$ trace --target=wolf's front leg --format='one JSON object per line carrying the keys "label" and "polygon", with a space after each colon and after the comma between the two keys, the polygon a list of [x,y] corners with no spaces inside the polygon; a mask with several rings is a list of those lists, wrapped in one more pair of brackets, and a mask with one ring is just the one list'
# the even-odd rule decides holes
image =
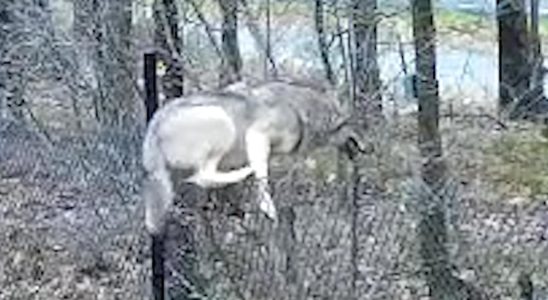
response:
{"label": "wolf's front leg", "polygon": [[270,193],[270,189],[268,179],[268,163],[270,151],[270,142],[267,136],[257,130],[249,129],[246,133],[246,150],[249,162],[251,167],[255,173],[258,187],[258,200],[259,208],[271,219],[275,221],[277,220],[277,212]]}

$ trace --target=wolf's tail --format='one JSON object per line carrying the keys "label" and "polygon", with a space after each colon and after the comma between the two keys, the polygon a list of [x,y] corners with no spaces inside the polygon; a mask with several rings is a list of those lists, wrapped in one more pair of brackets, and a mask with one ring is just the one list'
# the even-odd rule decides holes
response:
{"label": "wolf's tail", "polygon": [[165,224],[167,213],[172,205],[174,196],[173,187],[167,165],[159,144],[157,136],[153,130],[148,130],[143,144],[143,166],[146,172],[146,176],[142,191],[145,202],[145,223],[148,231],[152,234],[158,234],[163,232]]}

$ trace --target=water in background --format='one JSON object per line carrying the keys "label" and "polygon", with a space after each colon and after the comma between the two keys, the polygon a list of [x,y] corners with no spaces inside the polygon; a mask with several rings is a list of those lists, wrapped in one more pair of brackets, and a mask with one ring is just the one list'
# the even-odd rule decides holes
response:
{"label": "water in background", "polygon": [[[434,0],[434,4],[438,7],[453,10],[462,11],[478,13],[490,14],[494,14],[496,9],[496,0]],[[409,5],[410,1],[408,0],[385,0],[379,1],[381,7],[400,7],[403,5]],[[544,16],[548,16],[548,0],[540,0],[540,14]]]}
{"label": "water in background", "polygon": [[[476,50],[465,44],[452,47],[442,44],[437,47],[437,70],[441,96],[446,98],[455,95],[469,98],[467,103],[486,104],[491,107],[495,105],[498,93],[498,51],[495,46],[491,49]],[[279,64],[289,65],[292,72],[314,73],[323,72],[323,67],[319,57],[315,29],[311,26],[292,24],[284,24],[273,27],[273,55]],[[404,98],[404,76],[401,60],[395,43],[390,46],[379,46],[379,63],[383,82],[386,86],[386,90],[397,98]],[[257,55],[261,51],[256,47],[253,37],[246,28],[242,27],[239,34],[239,42],[244,59]],[[407,63],[411,73],[413,68],[414,51],[411,45],[407,45],[404,50]],[[335,67],[340,64],[341,58],[337,49],[333,47],[332,56],[332,62]],[[466,0],[444,0],[453,3],[464,3]],[[548,84],[544,85],[548,91]]]}
{"label": "water in background", "polygon": [[[442,45],[437,49],[438,61],[437,66],[438,78],[440,82],[440,93],[445,94],[462,94],[473,91],[473,95],[477,95],[478,101],[491,100],[495,99],[498,88],[498,62],[496,49],[481,52],[469,49],[449,47]],[[288,67],[292,74],[297,73],[324,72],[318,53],[314,28],[295,26],[286,26],[282,31],[284,35],[276,36],[277,40],[273,53],[278,63]],[[400,56],[395,47],[379,47],[379,62],[382,79],[387,91],[394,94],[398,98],[403,98],[403,83],[404,75]],[[246,29],[242,29],[239,35],[241,50],[244,59],[255,56],[259,53],[256,48],[252,37]],[[408,67],[412,73],[414,52],[411,45],[405,47],[405,55]],[[337,51],[333,51],[332,63],[336,67],[342,60]]]}

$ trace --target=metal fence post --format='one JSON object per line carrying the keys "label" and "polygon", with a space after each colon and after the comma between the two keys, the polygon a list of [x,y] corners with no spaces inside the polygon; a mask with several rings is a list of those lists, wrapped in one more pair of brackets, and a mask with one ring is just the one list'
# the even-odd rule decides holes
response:
{"label": "metal fence post", "polygon": [[[165,242],[165,232],[161,232],[163,233],[151,235],[152,243],[151,247],[152,257],[152,284],[153,300],[164,300],[164,284],[165,272],[164,268]],[[145,96],[146,118],[148,124],[158,107],[158,100],[156,76],[156,52],[148,52],[144,54],[144,70]]]}

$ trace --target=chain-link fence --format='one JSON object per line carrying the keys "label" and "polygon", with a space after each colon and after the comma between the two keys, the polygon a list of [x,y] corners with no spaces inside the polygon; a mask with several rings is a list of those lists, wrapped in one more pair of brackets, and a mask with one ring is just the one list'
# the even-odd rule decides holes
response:
{"label": "chain-link fence", "polygon": [[[525,299],[530,280],[536,294],[545,286],[548,267],[548,145],[539,125],[497,118],[498,77],[496,21],[491,11],[464,12],[443,1],[436,9],[438,78],[440,86],[440,124],[446,173],[443,187],[433,196],[419,173],[423,161],[417,143],[417,104],[408,81],[415,72],[410,13],[407,2],[379,3],[378,24],[378,55],[385,122],[381,126],[369,128],[364,141],[369,153],[350,160],[329,147],[303,156],[273,159],[272,188],[280,219],[277,227],[261,214],[253,200],[255,191],[248,182],[220,191],[207,192],[177,183],[177,202],[171,216],[167,266],[167,291],[175,300],[181,293],[204,299],[430,299],[427,281],[422,243],[429,238],[442,239],[439,259],[446,263],[447,299]],[[145,127],[141,54],[152,49],[154,37],[153,0],[115,1],[11,0],[0,11],[0,194],[0,299],[141,299],[151,297],[149,236],[145,229],[142,196],[141,142]],[[271,74],[314,77],[324,72],[312,10],[314,1],[240,1],[238,43],[243,60],[242,77],[260,77]],[[221,19],[217,1],[176,1],[183,48],[177,60],[184,66],[184,93],[216,89],[221,61]],[[348,2],[323,1],[331,65],[342,94],[347,94],[351,53]],[[436,224],[423,224],[424,214],[429,214]],[[193,236],[181,235],[180,228],[190,228]],[[541,37],[546,34],[545,19],[541,19]],[[423,206],[425,198],[432,206]]]}

